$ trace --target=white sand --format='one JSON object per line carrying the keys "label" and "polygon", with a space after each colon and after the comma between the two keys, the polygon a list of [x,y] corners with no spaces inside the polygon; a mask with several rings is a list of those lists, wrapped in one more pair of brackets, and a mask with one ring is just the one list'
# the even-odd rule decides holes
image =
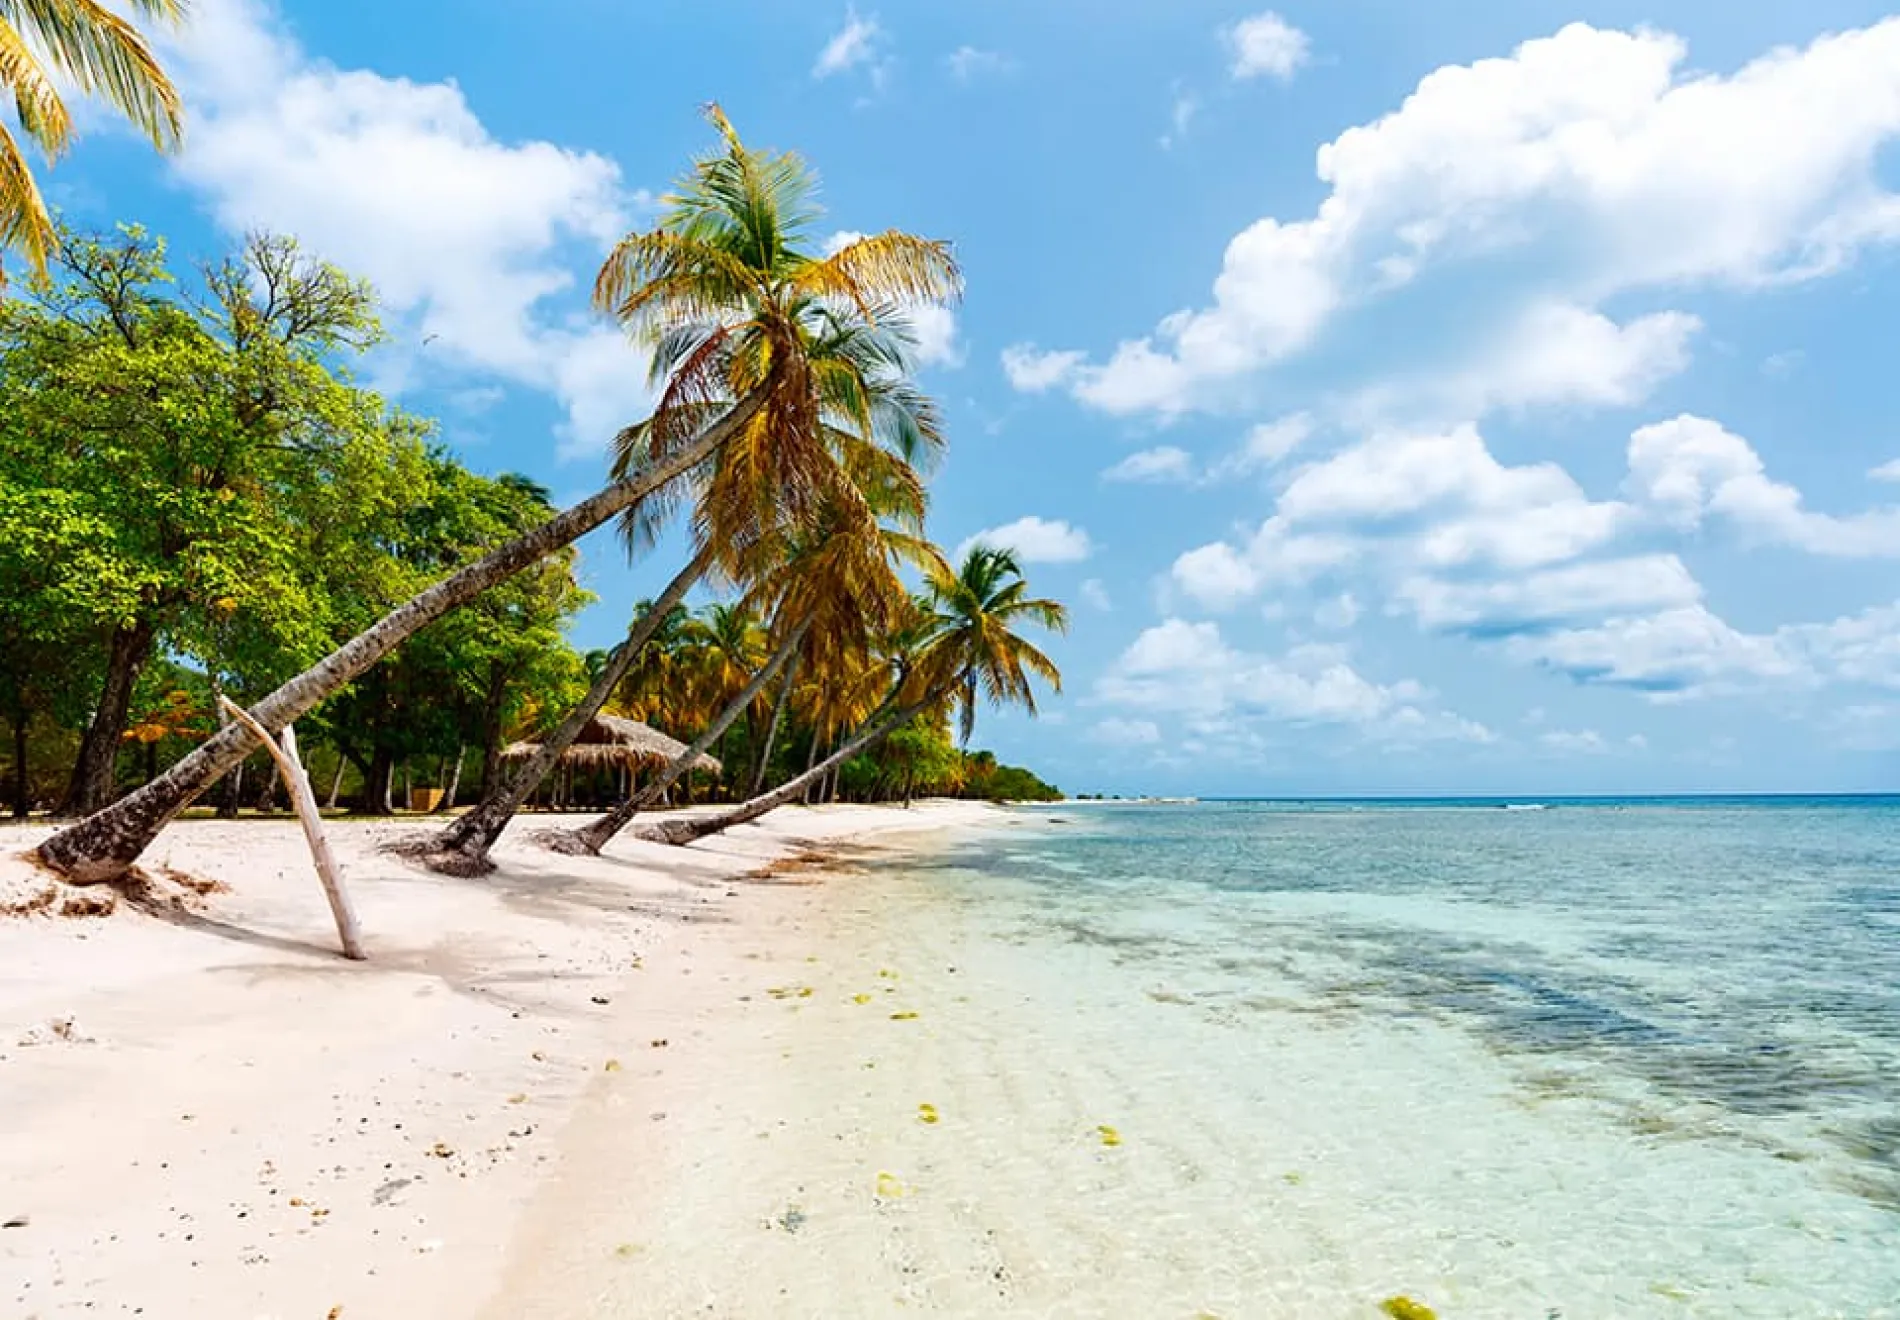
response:
{"label": "white sand", "polygon": [[[584,1231],[593,1197],[649,1215],[666,1204],[628,1183],[648,1156],[664,1167],[668,1134],[726,1074],[703,1046],[726,1030],[728,987],[758,980],[751,957],[769,953],[803,889],[737,878],[823,840],[886,838],[994,819],[981,804],[926,803],[914,808],[789,809],[686,850],[617,842],[601,860],[556,856],[510,836],[498,851],[499,873],[475,882],[430,876],[377,851],[417,825],[332,823],[331,832],[371,946],[369,964],[345,962],[295,824],[187,822],[170,828],[144,861],[229,885],[183,912],[122,910],[107,918],[0,917],[0,1223],[0,1308],[20,1320],[78,1314],[352,1320],[583,1315],[594,1277],[639,1254],[625,1219],[596,1226],[617,1240],[606,1248]],[[0,827],[0,900],[17,900],[39,882],[18,856],[47,830]],[[602,1142],[624,1147],[598,1172],[588,1162]]]}

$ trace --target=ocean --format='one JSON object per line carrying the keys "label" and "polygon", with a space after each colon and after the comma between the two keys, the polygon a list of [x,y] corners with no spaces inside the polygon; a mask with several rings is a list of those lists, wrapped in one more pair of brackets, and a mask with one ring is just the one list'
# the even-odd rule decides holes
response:
{"label": "ocean", "polygon": [[1900,798],[1072,804],[1016,812],[1017,827],[959,843],[923,862],[862,914],[931,979],[923,998],[941,1001],[935,1046],[910,1079],[975,1128],[955,1159],[913,1175],[968,1206],[1026,1203],[1008,1273],[1025,1314],[1339,1318],[1404,1313],[1553,1320],[1900,1316]]}

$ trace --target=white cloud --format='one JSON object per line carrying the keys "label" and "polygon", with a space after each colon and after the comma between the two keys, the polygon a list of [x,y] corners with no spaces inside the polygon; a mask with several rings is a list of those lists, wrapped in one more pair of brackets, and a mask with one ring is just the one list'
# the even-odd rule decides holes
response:
{"label": "white cloud", "polygon": [[915,341],[914,355],[917,366],[960,367],[966,356],[959,340],[955,313],[949,308],[925,304],[908,310],[904,315]]}
{"label": "white cloud", "polygon": [[1104,478],[1111,481],[1164,482],[1211,486],[1248,477],[1276,466],[1313,433],[1316,424],[1308,413],[1297,413],[1254,426],[1235,450],[1199,471],[1190,453],[1176,446],[1163,445],[1135,453],[1103,472]]}
{"label": "white cloud", "polygon": [[1236,22],[1225,34],[1232,53],[1231,75],[1238,80],[1266,76],[1284,81],[1290,79],[1298,68],[1307,61],[1310,45],[1308,37],[1272,10]]}
{"label": "white cloud", "polygon": [[1681,373],[1690,365],[1689,340],[1703,325],[1696,316],[1671,311],[1642,316],[1620,325],[1599,313],[1573,304],[1547,301],[1533,304],[1519,312],[1492,341],[1475,350],[1468,365],[1454,371],[1432,371],[1414,379],[1389,382],[1361,393],[1351,407],[1362,418],[1435,416],[1456,420],[1481,416],[1495,409],[1521,411],[1540,406],[1628,407],[1642,402],[1663,382]]}
{"label": "white cloud", "polygon": [[1749,443],[1711,420],[1686,414],[1635,431],[1629,444],[1629,488],[1632,494],[1682,530],[1696,530],[1708,514],[1722,517],[1748,533],[1815,554],[1840,557],[1900,557],[1900,509],[1891,508],[1841,517],[1807,510],[1798,489],[1769,479],[1761,460]]}
{"label": "white cloud", "polygon": [[1095,740],[1116,746],[1133,747],[1156,745],[1161,741],[1161,729],[1152,721],[1110,717],[1098,722],[1092,731],[1092,736]]}
{"label": "white cloud", "polygon": [[830,38],[822,49],[812,69],[812,77],[822,80],[847,72],[860,66],[869,66],[875,77],[881,65],[880,52],[884,34],[876,18],[860,16],[854,9],[848,9],[844,26]]}
{"label": "white cloud", "polygon": [[1006,376],[1013,388],[1025,393],[1041,393],[1066,383],[1084,360],[1086,354],[1073,350],[1042,351],[1029,344],[1018,344],[1005,348],[1000,357]]}
{"label": "white cloud", "polygon": [[1392,608],[1413,614],[1425,628],[1502,633],[1558,623],[1648,612],[1698,604],[1703,591],[1682,561],[1670,553],[1629,558],[1567,565],[1514,578],[1448,581],[1421,575],[1401,581],[1392,592]]}
{"label": "white cloud", "polygon": [[1092,608],[1104,612],[1111,612],[1113,608],[1112,599],[1104,584],[1098,579],[1091,578],[1085,580],[1079,585],[1078,592],[1082,600]]}
{"label": "white cloud", "polygon": [[[1900,237],[1900,200],[1882,190],[1873,166],[1879,149],[1900,133],[1900,18],[1822,38],[1801,50],[1777,49],[1728,76],[1686,73],[1684,44],[1667,33],[1605,31],[1578,22],[1500,58],[1435,70],[1396,111],[1320,147],[1316,172],[1331,191],[1308,219],[1262,218],[1231,240],[1208,306],[1171,313],[1148,336],[1123,342],[1104,363],[1076,366],[1066,382],[1079,400],[1107,411],[1170,414],[1222,404],[1228,393],[1218,388],[1304,348],[1343,307],[1375,301],[1432,266],[1508,255],[1519,270],[1533,261],[1548,273],[1536,301],[1555,301],[1574,322],[1619,293],[1703,284],[1746,287],[1812,278],[1836,270],[1864,246]],[[1632,360],[1644,343],[1680,350],[1687,322],[1644,318],[1621,328],[1590,322],[1588,349],[1506,365],[1522,396],[1551,390],[1582,400],[1630,398],[1653,371]],[[1605,383],[1579,382],[1577,373],[1596,359],[1608,374]]]}
{"label": "white cloud", "polygon": [[1866,475],[1873,480],[1887,482],[1900,482],[1900,459],[1893,459],[1871,468]]}
{"label": "white cloud", "polygon": [[1262,575],[1227,543],[1216,542],[1182,553],[1171,566],[1171,579],[1192,599],[1205,607],[1220,610],[1231,609],[1256,593],[1262,584]]}
{"label": "white cloud", "polygon": [[1010,57],[999,52],[982,49],[968,45],[962,45],[945,57],[945,64],[954,78],[961,82],[968,82],[983,76],[1002,74],[1014,71],[1015,63]]}
{"label": "white cloud", "polygon": [[1193,458],[1184,450],[1173,446],[1162,446],[1132,454],[1104,471],[1102,475],[1105,480],[1121,482],[1188,482],[1194,477]]}
{"label": "white cloud", "polygon": [[[604,157],[542,141],[502,142],[490,134],[459,88],[331,67],[308,57],[255,0],[201,0],[174,46],[173,65],[186,94],[192,132],[175,168],[188,185],[206,197],[219,224],[231,233],[262,227],[296,234],[319,254],[374,282],[395,324],[390,374],[475,373],[550,392],[568,414],[564,448],[592,451],[648,408],[644,360],[615,331],[583,319],[564,320],[549,313],[544,301],[559,294],[578,313],[582,308],[572,247],[590,264],[631,225],[640,199],[627,191],[616,166]],[[428,338],[426,359],[412,348]]]}
{"label": "white cloud", "polygon": [[1312,436],[1316,425],[1310,414],[1301,412],[1252,426],[1239,450],[1220,465],[1220,475],[1245,475],[1279,464]]}
{"label": "white cloud", "polygon": [[1215,624],[1170,618],[1140,634],[1097,684],[1096,697],[1109,704],[1143,712],[1166,712],[1186,717],[1202,737],[1231,736],[1248,722],[1347,726],[1369,739],[1384,742],[1489,741],[1493,735],[1481,726],[1434,707],[1431,694],[1411,679],[1387,685],[1370,681],[1354,670],[1343,647],[1298,646],[1275,658],[1229,648]]}
{"label": "white cloud", "polygon": [[1094,549],[1085,530],[1060,520],[1049,520],[1029,514],[1008,524],[980,531],[958,545],[954,558],[960,560],[977,544],[1012,550],[1019,560],[1027,564],[1042,563],[1073,563],[1087,559]]}
{"label": "white cloud", "polygon": [[1791,653],[1780,637],[1742,634],[1698,604],[1644,616],[1613,618],[1593,626],[1511,637],[1505,644],[1508,655],[1559,671],[1580,682],[1631,688],[1664,699],[1747,689],[1763,685],[1800,685],[1814,682],[1813,667]]}

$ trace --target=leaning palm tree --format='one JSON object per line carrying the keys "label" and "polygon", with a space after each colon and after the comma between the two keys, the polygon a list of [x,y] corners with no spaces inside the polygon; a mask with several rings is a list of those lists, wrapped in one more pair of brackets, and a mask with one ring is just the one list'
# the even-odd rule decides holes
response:
{"label": "leaning palm tree", "polygon": [[[673,198],[657,230],[625,238],[600,272],[595,300],[635,332],[656,342],[652,369],[665,385],[654,420],[624,432],[617,446],[616,472],[653,461],[658,419],[721,412],[777,374],[785,381],[727,444],[631,511],[624,529],[631,545],[651,540],[676,503],[691,499],[698,550],[691,577],[715,568],[732,575],[772,528],[831,503],[864,504],[852,475],[864,468],[886,480],[935,455],[942,443],[934,406],[907,382],[912,334],[896,300],[914,295],[916,239],[892,235],[863,240],[824,260],[799,251],[811,224],[809,175],[799,166],[719,172]],[[492,847],[533,791],[601,707],[645,641],[631,635],[583,700],[508,779],[426,845],[422,855],[432,868],[461,875],[486,871]],[[749,159],[733,139],[716,164]]]}
{"label": "leaning palm tree", "polygon": [[[162,151],[175,149],[181,141],[182,115],[180,97],[137,28],[97,0],[14,0],[0,5],[0,82],[10,95],[19,126],[51,161],[65,153],[75,136],[75,125],[60,90],[61,81],[108,102]],[[0,122],[0,244],[23,253],[35,276],[42,276],[58,244],[56,227],[18,142],[5,124]],[[169,24],[183,19],[187,0],[129,0],[129,6],[140,16]]]}
{"label": "leaning palm tree", "polygon": [[1031,598],[1012,553],[978,544],[954,571],[946,565],[931,570],[927,595],[890,643],[889,690],[877,713],[823,761],[775,789],[720,814],[663,822],[639,833],[642,839],[681,845],[755,819],[794,799],[833,767],[873,747],[925,711],[948,700],[959,706],[965,742],[973,730],[977,704],[1018,705],[1035,714],[1032,678],[1041,678],[1059,692],[1061,674],[1051,659],[1015,630],[1028,623],[1056,631],[1067,630],[1067,610],[1053,599]]}
{"label": "leaning palm tree", "polygon": [[[666,378],[659,405],[624,455],[613,484],[411,599],[259,702],[250,712],[261,727],[274,733],[316,706],[428,623],[618,515],[649,502],[659,513],[721,448],[743,437],[755,451],[769,432],[781,452],[780,470],[795,478],[811,466],[784,458],[823,448],[818,398],[851,392],[844,368],[813,365],[796,310],[818,301],[874,318],[882,309],[953,300],[961,284],[947,245],[891,232],[860,240],[823,259],[805,254],[813,218],[811,173],[797,156],[747,149],[717,106],[709,109],[723,147],[695,163],[658,228],[623,240],[600,273],[595,301],[617,314],[634,338],[655,346],[654,371]],[[120,877],[168,821],[259,745],[248,724],[230,725],[149,784],[42,843],[39,859],[74,882],[98,882]],[[788,504],[810,503],[811,495],[794,480],[781,489]],[[852,403],[860,420],[872,422],[869,397]]]}
{"label": "leaning palm tree", "polygon": [[871,488],[869,507],[842,500],[819,512],[810,525],[789,530],[761,552],[772,560],[747,598],[749,603],[771,612],[781,637],[769,660],[731,700],[698,739],[655,780],[605,816],[576,832],[549,836],[548,843],[558,851],[596,853],[637,815],[665,792],[784,669],[787,688],[793,679],[787,667],[796,657],[812,673],[840,671],[854,646],[899,624],[910,604],[897,570],[906,564],[930,574],[948,573],[937,548],[904,526],[921,526],[923,498],[922,486],[899,482],[887,489]]}

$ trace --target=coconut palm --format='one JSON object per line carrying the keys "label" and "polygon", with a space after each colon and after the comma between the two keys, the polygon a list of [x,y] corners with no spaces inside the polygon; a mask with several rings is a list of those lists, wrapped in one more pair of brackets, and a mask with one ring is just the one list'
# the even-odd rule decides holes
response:
{"label": "coconut palm", "polygon": [[1019,705],[1033,716],[1036,712],[1031,676],[1039,677],[1060,692],[1060,672],[1051,660],[1017,631],[1026,622],[1054,632],[1067,631],[1066,608],[1051,599],[1030,598],[1020,566],[1010,550],[976,544],[968,550],[961,564],[931,576],[929,594],[931,617],[924,630],[931,639],[925,663],[934,668],[929,680],[957,702],[961,744],[968,746],[981,702],[996,706]]}
{"label": "coconut palm", "polygon": [[[852,361],[901,351],[878,343],[877,334],[831,330],[821,323],[845,307],[868,325],[884,310],[952,300],[961,286],[947,245],[893,232],[857,241],[827,257],[810,256],[813,178],[798,156],[747,149],[717,106],[708,110],[724,145],[695,163],[654,230],[624,239],[600,272],[595,301],[618,317],[633,336],[654,346],[653,370],[663,386],[659,405],[645,425],[624,434],[614,484],[416,596],[260,701],[250,713],[273,733],[316,706],[426,624],[614,517],[646,505],[647,526],[687,493],[692,477],[725,446],[743,438],[753,472],[763,452],[784,479],[779,493],[789,508],[809,503],[814,494],[802,478],[827,471],[813,456],[825,448],[824,400],[837,400],[837,421],[862,435],[895,427],[900,444],[914,443],[916,424],[879,416],[869,381],[853,378]],[[121,876],[167,822],[259,744],[246,724],[234,723],[149,784],[42,843],[39,859],[75,882],[100,882]],[[851,347],[815,361],[808,353],[813,325]]]}
{"label": "coconut palm", "polygon": [[[699,563],[733,572],[780,523],[798,521],[823,504],[864,502],[851,479],[861,469],[898,482],[911,461],[931,459],[942,445],[934,407],[906,381],[911,335],[896,298],[953,291],[955,275],[943,247],[896,233],[858,241],[826,260],[799,251],[809,237],[811,176],[796,159],[748,153],[716,107],[712,116],[726,138],[727,150],[702,162],[696,185],[676,196],[657,230],[624,238],[602,268],[594,297],[632,332],[655,343],[653,372],[666,383],[653,419],[624,433],[617,446],[616,473],[659,460],[704,415],[730,412],[731,402],[780,379],[758,411],[719,451],[630,511],[622,530],[633,546],[651,539],[678,501],[692,499]],[[488,869],[488,854],[511,819],[605,700],[619,674],[604,676],[526,763],[474,808],[444,829],[425,854],[435,869],[464,874]],[[639,650],[630,644],[617,660],[622,674]]]}
{"label": "coconut palm", "polygon": [[872,637],[895,628],[906,615],[910,603],[897,570],[905,563],[932,575],[949,572],[935,547],[906,527],[920,527],[924,508],[922,486],[898,480],[886,488],[871,480],[853,490],[864,500],[839,498],[817,513],[808,525],[780,530],[775,538],[754,548],[760,575],[746,602],[772,615],[781,637],[770,659],[730,701],[700,737],[657,780],[584,829],[551,840],[562,851],[596,853],[640,811],[658,799],[795,658],[814,674],[840,673]]}
{"label": "coconut palm", "polygon": [[[182,113],[178,94],[137,27],[96,0],[17,0],[0,5],[0,78],[11,98],[19,126],[51,161],[63,154],[75,137],[75,124],[59,88],[61,81],[108,102],[162,151],[176,148],[181,139]],[[5,124],[0,122],[0,245],[22,252],[35,275],[42,276],[58,243],[55,225],[17,140]],[[130,0],[130,8],[141,17],[174,24],[183,18],[187,0]]]}
{"label": "coconut palm", "polygon": [[641,832],[643,839],[681,845],[755,819],[792,800],[833,767],[873,747],[926,711],[949,699],[959,707],[964,740],[973,732],[977,704],[1018,705],[1035,714],[1032,678],[1041,678],[1059,692],[1061,675],[1052,660],[1015,630],[1027,623],[1060,632],[1067,629],[1066,609],[1054,600],[1032,597],[1011,552],[978,544],[954,570],[942,563],[929,569],[927,595],[890,633],[886,646],[888,691],[877,713],[823,761],[775,789],[717,815],[665,822]]}

